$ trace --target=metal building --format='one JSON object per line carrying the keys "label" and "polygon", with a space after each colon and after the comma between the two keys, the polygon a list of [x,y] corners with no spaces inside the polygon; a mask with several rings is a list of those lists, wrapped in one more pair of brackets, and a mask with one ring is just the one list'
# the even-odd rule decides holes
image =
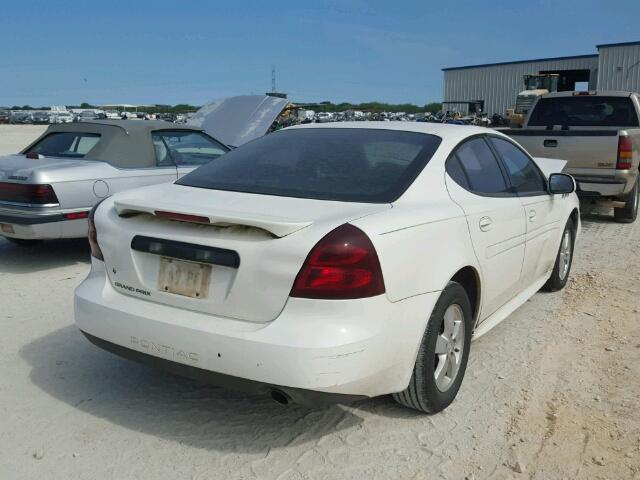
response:
{"label": "metal building", "polygon": [[616,90],[640,92],[640,41],[614,44],[598,45],[599,62],[597,81],[597,88],[600,90]]}
{"label": "metal building", "polygon": [[480,105],[480,110],[490,115],[496,113],[504,115],[507,108],[513,108],[519,91],[524,90],[524,74],[553,73],[559,74],[558,91],[574,90],[577,83],[581,83],[589,89],[640,91],[640,41],[627,43],[597,45],[598,54],[517,61],[448,68],[444,68],[443,109],[467,113],[476,105]]}

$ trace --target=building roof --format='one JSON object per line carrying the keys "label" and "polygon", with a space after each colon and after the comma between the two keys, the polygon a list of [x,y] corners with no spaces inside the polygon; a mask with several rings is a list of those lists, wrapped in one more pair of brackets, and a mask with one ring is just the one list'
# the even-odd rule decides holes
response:
{"label": "building roof", "polygon": [[[597,90],[592,94],[597,96],[620,97],[628,97],[634,94],[631,92],[625,91],[605,90]],[[576,95],[574,91],[564,91],[562,92],[552,92],[544,95],[545,98],[558,97],[580,97],[580,95]]]}
{"label": "building roof", "polygon": [[544,58],[525,60],[521,60],[505,62],[492,63],[472,65],[467,66],[453,67],[443,68],[442,71],[446,71],[468,69],[484,67],[497,66],[526,63],[530,63],[548,61],[553,61],[574,59],[587,58],[596,58],[599,56],[596,54],[589,54],[587,55],[582,55],[568,56],[558,57]]}
{"label": "building roof", "polygon": [[640,41],[632,41],[628,42],[616,43],[604,44],[596,45],[596,48],[599,49],[605,47],[612,47],[625,46],[636,45],[640,45]]}

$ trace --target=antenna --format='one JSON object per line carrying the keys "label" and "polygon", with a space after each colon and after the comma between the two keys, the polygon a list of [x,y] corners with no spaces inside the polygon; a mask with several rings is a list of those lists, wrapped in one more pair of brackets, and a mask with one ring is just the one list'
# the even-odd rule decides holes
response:
{"label": "antenna", "polygon": [[271,68],[271,89],[272,93],[275,93],[276,91],[276,70],[275,66],[272,65]]}

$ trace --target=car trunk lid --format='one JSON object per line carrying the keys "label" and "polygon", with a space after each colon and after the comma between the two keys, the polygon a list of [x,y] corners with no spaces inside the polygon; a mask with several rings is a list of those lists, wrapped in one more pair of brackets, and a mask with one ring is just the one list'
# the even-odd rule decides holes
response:
{"label": "car trunk lid", "polygon": [[8,155],[0,158],[0,181],[11,181],[28,182],[33,181],[35,176],[40,176],[44,173],[65,168],[75,167],[88,164],[87,160],[67,159],[51,157],[27,158],[24,154]]}
{"label": "car trunk lid", "polygon": [[[213,315],[255,322],[269,322],[276,318],[285,304],[296,276],[310,250],[325,234],[344,223],[391,208],[391,204],[366,204],[293,198],[203,189],[172,184],[165,184],[120,194],[113,200],[108,200],[113,206],[106,218],[99,218],[112,224],[107,229],[97,223],[98,240],[104,255],[110,280],[117,291],[151,301]],[[175,221],[156,214],[164,211],[186,216],[187,221]]]}

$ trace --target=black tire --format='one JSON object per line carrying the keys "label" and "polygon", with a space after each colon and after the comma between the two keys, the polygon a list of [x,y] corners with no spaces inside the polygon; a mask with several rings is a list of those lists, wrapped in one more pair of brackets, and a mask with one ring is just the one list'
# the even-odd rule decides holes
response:
{"label": "black tire", "polygon": [[23,247],[29,247],[40,244],[43,240],[35,240],[23,239],[8,237],[3,237],[10,242]]}
{"label": "black tire", "polygon": [[[575,227],[573,222],[570,218],[567,222],[561,238],[560,244],[552,273],[546,283],[542,286],[541,290],[547,292],[553,292],[558,291],[564,288],[569,278],[573,260],[575,241]],[[570,249],[568,263],[566,266],[566,270],[562,268],[564,264],[562,256],[565,236],[569,234],[569,243]]]}
{"label": "black tire", "polygon": [[631,223],[635,221],[638,213],[639,191],[640,180],[637,180],[631,192],[628,193],[622,200],[626,202],[625,208],[614,208],[614,220],[621,223]]}
{"label": "black tire", "polygon": [[[423,336],[410,381],[408,386],[404,391],[393,394],[393,398],[399,403],[410,408],[427,413],[436,413],[444,409],[451,404],[457,394],[463,379],[467,363],[473,326],[473,316],[470,300],[465,290],[458,282],[449,282],[435,305]],[[449,308],[456,305],[461,309],[464,327],[464,334],[460,340],[463,347],[457,371],[446,390],[442,391],[437,385],[434,373],[440,361],[436,353],[436,343],[444,328],[444,314]]]}

